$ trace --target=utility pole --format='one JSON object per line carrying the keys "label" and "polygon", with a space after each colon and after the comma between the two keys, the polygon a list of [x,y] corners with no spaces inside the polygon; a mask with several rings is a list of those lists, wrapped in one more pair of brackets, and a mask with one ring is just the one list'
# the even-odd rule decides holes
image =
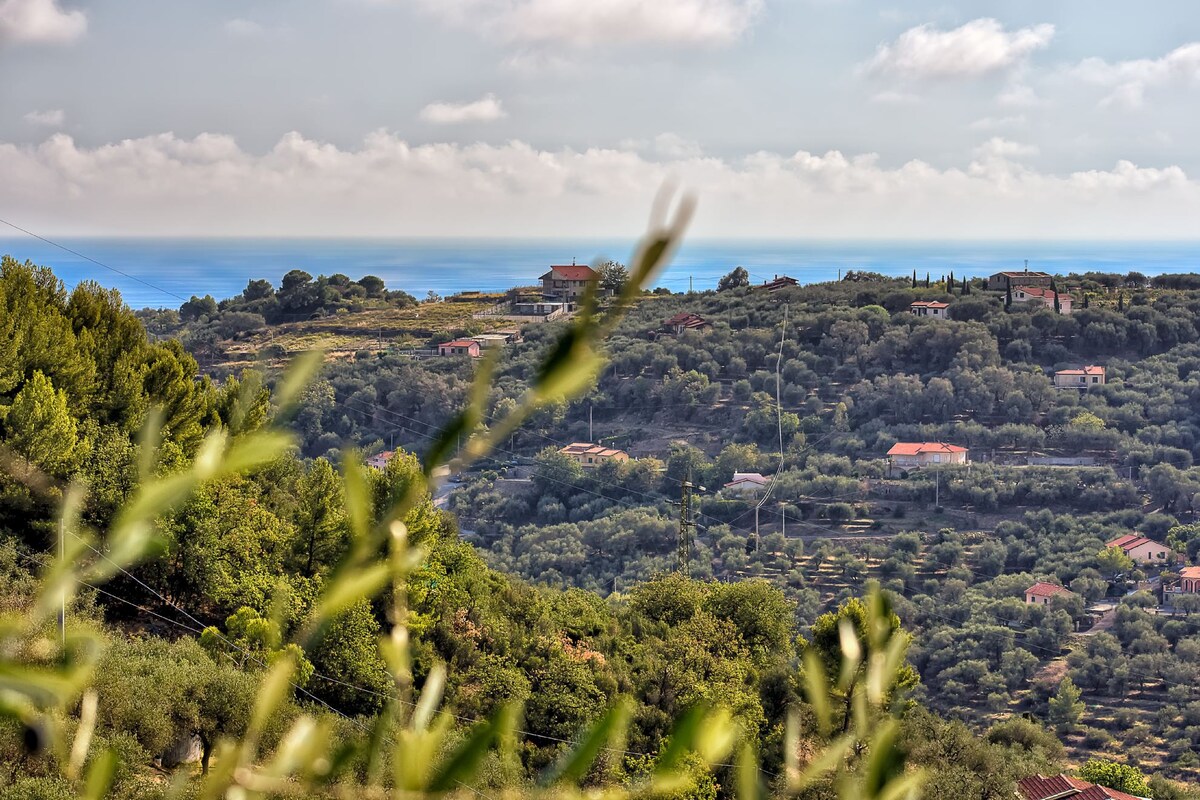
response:
{"label": "utility pole", "polygon": [[592,404],[589,404],[589,431],[588,442],[594,443],[595,441],[593,437],[593,408]]}
{"label": "utility pole", "polygon": [[[59,618],[60,638],[65,652],[66,636],[65,628],[66,616],[66,605],[67,595],[65,586],[62,591],[61,602],[61,608]],[[64,521],[60,518],[59,530],[60,558],[60,562],[65,563],[65,534]]]}
{"label": "utility pole", "polygon": [[693,293],[694,292],[693,281],[693,276],[689,275],[689,294]]}
{"label": "utility pole", "polygon": [[935,508],[940,505],[940,470],[935,470]]}
{"label": "utility pole", "polygon": [[781,530],[782,534],[786,539],[786,504],[781,502],[780,506],[781,510]]}

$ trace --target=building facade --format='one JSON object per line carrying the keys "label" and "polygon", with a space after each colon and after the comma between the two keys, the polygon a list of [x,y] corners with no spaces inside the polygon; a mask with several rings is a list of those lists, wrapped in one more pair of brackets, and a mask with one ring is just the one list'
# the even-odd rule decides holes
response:
{"label": "building facade", "polygon": [[551,266],[549,271],[540,277],[543,293],[548,297],[555,297],[570,302],[576,302],[585,292],[589,284],[597,278],[597,273],[587,265],[571,265]]}
{"label": "building facade", "polygon": [[438,355],[443,356],[466,355],[472,358],[477,358],[481,356],[480,343],[472,339],[461,339],[438,344]]}
{"label": "building facade", "polygon": [[1025,595],[1025,602],[1028,604],[1039,605],[1047,605],[1057,596],[1073,596],[1071,591],[1059,585],[1046,582],[1038,582],[1026,590]]}
{"label": "building facade", "polygon": [[1165,566],[1174,562],[1176,557],[1174,551],[1170,548],[1146,537],[1135,534],[1129,534],[1117,538],[1106,543],[1106,548],[1119,547],[1135,564],[1157,564]]}
{"label": "building facade", "polygon": [[1058,388],[1070,388],[1079,389],[1106,384],[1106,367],[1090,365],[1079,368],[1061,370],[1054,372],[1053,383]]}
{"label": "building facade", "polygon": [[591,443],[577,442],[561,448],[559,452],[569,456],[576,460],[585,469],[595,468],[609,461],[625,462],[629,460],[629,455],[625,451]]}
{"label": "building facade", "polygon": [[1011,290],[1013,303],[1031,303],[1040,304],[1054,311],[1056,299],[1058,303],[1058,313],[1069,316],[1072,312],[1073,297],[1069,294],[1061,291],[1057,292],[1047,288],[1037,287],[1018,287]]}
{"label": "building facade", "polygon": [[987,279],[987,289],[993,291],[1003,291],[1020,286],[1041,287],[1049,287],[1053,276],[1045,272],[1031,271],[1026,269],[1022,271],[1008,271],[996,273]]}
{"label": "building facade", "polygon": [[946,319],[949,304],[937,301],[916,301],[910,304],[909,313],[914,315],[942,319]]}
{"label": "building facade", "polygon": [[969,453],[968,448],[940,442],[922,442],[916,443],[898,442],[889,449],[887,456],[892,467],[914,468],[942,464],[963,464],[967,462]]}

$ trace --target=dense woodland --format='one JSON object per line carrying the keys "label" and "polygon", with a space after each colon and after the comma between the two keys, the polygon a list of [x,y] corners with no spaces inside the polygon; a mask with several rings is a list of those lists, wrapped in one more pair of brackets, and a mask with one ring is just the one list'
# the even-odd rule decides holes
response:
{"label": "dense woodland", "polygon": [[[1200,290],[1189,276],[1071,276],[1089,298],[1071,317],[1020,309],[981,289],[852,275],[846,280],[767,295],[744,286],[695,295],[647,295],[621,324],[596,387],[583,402],[546,409],[450,494],[444,511],[428,495],[404,520],[430,554],[410,585],[416,681],[440,661],[449,665],[447,700],[464,727],[511,699],[525,701],[520,764],[492,764],[489,786],[517,785],[535,775],[618,696],[634,702],[633,727],[610,775],[637,776],[663,747],[672,721],[701,699],[727,706],[760,750],[766,771],[779,773],[785,711],[803,707],[801,656],[835,647],[838,618],[862,615],[857,598],[877,581],[893,603],[895,636],[911,636],[908,670],[895,695],[910,763],[930,771],[924,797],[1010,798],[1019,776],[1060,771],[1083,751],[1155,772],[1154,798],[1186,796],[1163,779],[1196,780],[1200,766],[1200,616],[1160,617],[1148,592],[1127,593],[1138,572],[1102,547],[1108,537],[1135,530],[1162,538],[1194,560],[1200,552],[1200,468]],[[76,603],[68,617],[101,630],[107,647],[96,675],[99,739],[120,751],[119,795],[150,798],[164,792],[162,756],[182,739],[199,737],[205,769],[216,739],[246,729],[257,676],[303,625],[319,590],[350,543],[338,470],[345,448],[423,450],[466,395],[475,365],[465,358],[419,360],[388,352],[329,363],[293,419],[301,446],[264,468],[208,484],[157,522],[164,545],[157,557]],[[177,312],[133,314],[116,294],[87,283],[68,293],[49,271],[5,258],[0,273],[0,601],[10,613],[29,601],[43,556],[53,545],[63,482],[80,479],[89,487],[83,519],[102,531],[136,484],[146,415],[161,412],[163,440],[154,469],[165,475],[194,459],[203,433],[218,427],[243,436],[272,417],[268,373],[202,374],[181,341],[198,343],[348,302],[416,303],[369,281],[297,277],[278,291],[253,281],[242,297],[220,304],[195,298]],[[391,687],[377,642],[387,618],[383,602],[363,602],[346,610],[302,659],[304,681],[293,707],[328,715],[345,735],[383,709]],[[18,724],[0,730],[0,798],[68,796],[49,752],[38,752]],[[995,456],[981,464],[888,480],[880,458],[891,443],[907,439],[952,441]],[[561,325],[527,326],[523,343],[505,350],[489,402],[492,415],[514,405]],[[562,443],[587,438],[588,416],[603,440],[645,457],[586,473],[555,452]],[[701,483],[691,578],[674,573],[680,480]],[[736,469],[780,474],[757,536],[750,503],[716,492]],[[369,475],[369,496],[377,512],[421,478],[417,457],[402,454]],[[1053,390],[1047,372],[1083,362],[1107,365],[1110,384],[1086,393]],[[1093,455],[1102,466],[1030,470],[1005,457],[1031,452]],[[1078,595],[1043,608],[1026,607],[1022,592],[1036,578],[1062,582]],[[1077,638],[1087,603],[1110,595],[1118,605],[1110,630]],[[659,334],[662,320],[680,311],[699,312],[713,327],[675,337]],[[948,300],[951,321],[920,320],[906,312],[915,298]],[[696,776],[693,797],[726,796],[731,777],[721,770]],[[832,536],[849,524],[878,535],[853,542]]]}

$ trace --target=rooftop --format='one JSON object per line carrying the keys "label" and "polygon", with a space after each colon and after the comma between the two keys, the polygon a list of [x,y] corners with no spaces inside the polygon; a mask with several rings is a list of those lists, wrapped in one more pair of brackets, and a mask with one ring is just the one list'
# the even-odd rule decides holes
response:
{"label": "rooftop", "polygon": [[1017,784],[1017,796],[1023,800],[1077,800],[1142,800],[1135,796],[1113,789],[1097,785],[1066,775],[1046,777],[1036,775],[1019,780]]}
{"label": "rooftop", "polygon": [[1071,591],[1059,585],[1046,582],[1038,582],[1026,590],[1026,595],[1033,595],[1039,597],[1052,597],[1060,595],[1073,595]]}
{"label": "rooftop", "polygon": [[601,445],[583,442],[575,442],[561,448],[559,452],[571,455],[589,455],[605,457],[609,457],[624,453],[621,449],[607,448]]}
{"label": "rooftop", "polygon": [[1090,365],[1079,368],[1073,368],[1060,370],[1056,371],[1055,375],[1079,375],[1083,376],[1096,375],[1105,375],[1105,366],[1100,366]]}
{"label": "rooftop", "polygon": [[586,265],[552,265],[547,273],[541,276],[541,280],[552,279],[578,281],[585,281],[590,280],[596,276],[596,272]]}
{"label": "rooftop", "polygon": [[472,339],[458,339],[440,344],[439,347],[465,347],[476,346],[480,343]]}
{"label": "rooftop", "polygon": [[1136,534],[1128,534],[1112,540],[1106,543],[1106,547],[1118,547],[1127,552],[1135,548],[1148,543],[1153,544],[1158,544],[1158,543],[1144,536]]}
{"label": "rooftop", "polygon": [[915,301],[909,305],[912,307],[943,308],[948,308],[949,304],[944,302],[936,301]]}
{"label": "rooftop", "polygon": [[963,453],[968,452],[968,448],[939,442],[921,442],[917,443],[899,442],[892,446],[886,455],[917,455],[925,453]]}
{"label": "rooftop", "polygon": [[1018,287],[1018,290],[1031,297],[1053,298],[1056,294],[1060,299],[1072,299],[1068,293],[1060,291],[1056,292],[1048,288],[1040,287]]}

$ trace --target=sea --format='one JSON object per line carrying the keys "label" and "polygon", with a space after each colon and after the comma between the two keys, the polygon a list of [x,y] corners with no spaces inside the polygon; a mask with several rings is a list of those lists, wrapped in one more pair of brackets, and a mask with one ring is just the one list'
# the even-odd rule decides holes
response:
{"label": "sea", "polygon": [[[607,259],[629,263],[633,241],[573,239],[163,238],[60,238],[53,242],[27,237],[0,239],[0,253],[50,267],[69,287],[88,279],[119,290],[130,307],[175,307],[192,295],[222,299],[239,294],[250,279],[267,279],[277,286],[283,274],[297,268],[313,275],[343,273],[355,279],[372,274],[384,279],[389,289],[401,289],[423,299],[430,291],[443,295],[472,290],[491,291],[532,284],[553,264],[591,264]],[[787,274],[806,284],[834,280],[849,270],[865,270],[894,276],[927,275],[985,276],[998,271],[1028,268],[1061,274],[1090,271],[1154,274],[1200,271],[1200,241],[1149,242],[995,241],[892,241],[730,240],[687,239],[655,283],[675,291],[714,289],[720,277],[740,265],[757,284]]]}

